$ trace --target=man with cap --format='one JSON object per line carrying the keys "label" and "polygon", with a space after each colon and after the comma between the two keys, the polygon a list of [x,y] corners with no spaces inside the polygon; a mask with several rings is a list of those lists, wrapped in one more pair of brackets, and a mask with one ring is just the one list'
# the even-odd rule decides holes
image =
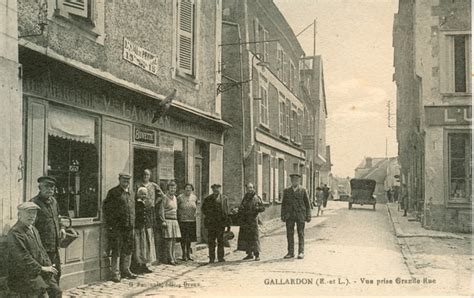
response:
{"label": "man with cap", "polygon": [[16,293],[21,297],[61,297],[61,291],[57,283],[58,270],[52,264],[40,238],[39,232],[33,225],[37,217],[37,213],[41,208],[33,202],[26,202],[18,205],[18,220],[8,233],[7,237],[8,249],[8,255],[7,259],[8,265],[8,286],[10,290]]}
{"label": "man with cap", "polygon": [[284,258],[294,258],[294,226],[297,225],[298,241],[298,259],[304,259],[304,232],[305,222],[311,222],[311,208],[309,198],[306,190],[300,184],[301,176],[298,174],[290,174],[291,182],[291,186],[284,190],[283,198],[281,208],[281,218],[286,224],[288,247],[288,252]]}
{"label": "man with cap", "polygon": [[130,270],[132,250],[133,251],[135,215],[135,201],[134,196],[130,188],[130,182],[131,176],[126,173],[119,173],[119,185],[109,190],[103,204],[103,212],[107,234],[109,249],[111,252],[111,267],[112,275],[111,280],[115,282],[120,282],[120,277],[131,279],[138,278]]}
{"label": "man with cap", "polygon": [[217,256],[219,262],[225,262],[224,255],[224,233],[226,226],[228,231],[230,231],[229,210],[228,199],[225,195],[221,194],[221,184],[213,184],[211,187],[213,193],[205,198],[201,209],[205,217],[204,220],[204,224],[208,231],[208,243],[210,263],[214,263],[215,257],[216,239],[217,241]]}
{"label": "man with cap", "polygon": [[59,252],[59,245],[61,240],[65,238],[66,233],[63,225],[60,223],[58,203],[54,197],[56,183],[56,179],[51,176],[42,176],[37,179],[39,190],[39,194],[30,200],[32,202],[39,206],[41,210],[38,210],[34,225],[37,229],[44,247],[46,250],[51,261],[55,266],[58,272],[58,283],[59,285],[61,274],[61,266]]}

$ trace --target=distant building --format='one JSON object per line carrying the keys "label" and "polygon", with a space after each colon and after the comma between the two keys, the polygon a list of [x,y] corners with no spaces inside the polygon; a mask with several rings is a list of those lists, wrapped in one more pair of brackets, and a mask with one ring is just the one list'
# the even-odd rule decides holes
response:
{"label": "distant building", "polygon": [[472,231],[472,137],[471,42],[471,0],[408,0],[399,2],[399,12],[395,15],[393,36],[395,73],[394,78],[397,85],[397,136],[401,169],[401,181],[408,197],[408,209],[426,228],[445,231],[466,232]]}
{"label": "distant building", "polygon": [[376,187],[374,193],[377,198],[377,202],[383,203],[387,201],[386,191],[394,186],[396,186],[398,182],[394,176],[399,174],[398,161],[396,157],[388,158],[378,158],[366,157],[358,166],[355,170],[354,178],[361,179],[371,179],[376,181]]}
{"label": "distant building", "polygon": [[321,168],[326,162],[326,148],[325,123],[327,115],[322,60],[320,56],[306,57],[304,52],[293,31],[275,4],[270,0],[249,1],[245,0],[223,0],[222,83],[219,91],[222,97],[223,119],[234,126],[225,134],[224,159],[224,179],[223,190],[232,200],[232,206],[238,206],[244,193],[244,184],[248,182],[254,183],[258,192],[267,206],[264,218],[279,216],[280,204],[284,188],[289,187],[289,173],[301,173],[302,183],[313,195],[315,185],[320,184]]}

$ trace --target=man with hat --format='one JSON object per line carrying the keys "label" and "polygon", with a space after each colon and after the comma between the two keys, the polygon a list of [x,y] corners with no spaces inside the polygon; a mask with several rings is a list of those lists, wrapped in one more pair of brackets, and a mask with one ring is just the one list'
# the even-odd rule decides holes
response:
{"label": "man with hat", "polygon": [[204,220],[204,224],[208,231],[208,243],[210,263],[214,263],[216,254],[215,250],[216,246],[216,239],[217,241],[217,256],[219,262],[225,262],[224,255],[224,233],[226,226],[228,231],[230,231],[229,210],[228,199],[225,195],[221,194],[221,184],[213,184],[211,187],[213,193],[204,199],[202,207],[202,212],[205,216]]}
{"label": "man with hat", "polygon": [[57,268],[52,264],[40,238],[39,232],[33,225],[41,208],[33,202],[24,202],[18,206],[18,220],[10,230],[7,235],[8,251],[8,286],[10,290],[20,295],[20,297],[61,297],[61,291],[57,283]]}
{"label": "man with hat", "polygon": [[281,208],[281,218],[286,224],[288,247],[288,252],[284,258],[294,258],[294,226],[297,225],[298,241],[298,259],[304,259],[304,232],[305,222],[311,222],[311,208],[309,198],[306,189],[300,186],[301,174],[290,174],[291,182],[291,186],[284,190],[283,198]]}
{"label": "man with hat", "polygon": [[103,212],[107,234],[109,249],[111,252],[111,267],[112,275],[111,280],[115,282],[120,282],[120,277],[131,279],[138,277],[130,271],[131,257],[133,249],[135,216],[135,201],[134,196],[130,188],[130,182],[131,176],[126,173],[119,173],[119,185],[109,190],[103,204]]}
{"label": "man with hat", "polygon": [[61,267],[59,249],[60,241],[65,238],[66,235],[64,226],[60,223],[58,203],[54,197],[56,183],[56,179],[51,176],[42,176],[37,179],[39,190],[39,194],[30,200],[41,208],[38,211],[34,225],[38,231],[42,242],[46,250],[51,261],[55,266],[58,272],[58,285],[61,277]]}

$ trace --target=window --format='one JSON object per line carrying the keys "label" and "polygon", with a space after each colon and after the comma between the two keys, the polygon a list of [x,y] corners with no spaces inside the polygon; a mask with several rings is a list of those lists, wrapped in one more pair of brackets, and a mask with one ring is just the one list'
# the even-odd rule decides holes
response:
{"label": "window", "polygon": [[159,174],[160,184],[163,190],[166,189],[167,182],[172,179],[177,181],[178,189],[182,189],[186,181],[186,159],[184,139],[167,133],[160,133],[159,140]]}
{"label": "window", "polygon": [[63,0],[58,4],[62,4],[60,8],[69,14],[82,17],[84,18],[88,18],[90,19],[92,15],[92,6],[95,1],[87,0]]}
{"label": "window", "polygon": [[448,133],[449,173],[449,202],[456,203],[470,203],[472,200],[472,176],[471,153],[471,137],[470,133],[457,133]]}
{"label": "window", "polygon": [[283,80],[284,68],[284,53],[279,43],[277,45],[277,75],[280,80]]}
{"label": "window", "polygon": [[255,53],[259,53],[260,51],[260,43],[257,42],[260,41],[260,27],[258,19],[254,19],[254,41],[256,42],[255,45]]}
{"label": "window", "polygon": [[471,93],[471,36],[466,34],[455,34],[451,35],[447,35],[446,38],[447,57],[444,65],[446,69],[441,71],[443,92],[448,93]]}
{"label": "window", "polygon": [[288,86],[291,91],[295,90],[294,89],[295,67],[294,65],[291,61],[290,63],[290,67],[289,71],[290,71],[289,75]]}
{"label": "window", "polygon": [[60,210],[60,214],[76,218],[96,217],[98,215],[99,193],[99,154],[97,124],[97,119],[78,113],[74,113],[67,110],[51,107],[48,114],[48,175],[54,176],[57,180],[56,187],[56,196]]}
{"label": "window", "polygon": [[262,178],[263,179],[262,200],[265,202],[270,202],[271,198],[271,194],[270,183],[271,175],[270,170],[271,172],[270,165],[271,167],[270,160],[270,155],[266,154],[262,154],[262,171],[263,169]]}
{"label": "window", "polygon": [[302,115],[303,113],[301,109],[299,109],[297,115],[297,125],[296,142],[300,144],[301,144],[302,140],[303,130],[303,119]]}
{"label": "window", "polygon": [[177,3],[177,51],[177,67],[179,72],[193,76],[194,74],[194,60],[195,21],[195,7],[194,0],[178,0]]}
{"label": "window", "polygon": [[286,133],[286,129],[285,131],[286,125],[285,123],[286,119],[286,109],[285,102],[284,100],[280,100],[279,105],[279,134],[282,136],[287,136]]}
{"label": "window", "polygon": [[[266,62],[267,62],[269,58],[268,49],[268,44],[267,42],[263,42],[261,47],[262,47],[263,60]],[[265,41],[269,40],[269,34],[267,30],[266,30],[262,27],[263,30],[261,35],[260,35],[262,39],[260,40]]]}
{"label": "window", "polygon": [[291,126],[290,137],[291,141],[296,142],[297,142],[298,128],[298,115],[296,109],[292,109],[291,112]]}
{"label": "window", "polygon": [[260,99],[261,97],[260,104],[260,123],[266,126],[270,125],[269,124],[268,113],[268,95],[267,90],[265,87],[261,86],[260,89]]}
{"label": "window", "polygon": [[286,102],[285,123],[285,135],[286,137],[290,137],[290,126],[291,120],[290,122],[291,109],[291,105],[290,100],[287,99]]}

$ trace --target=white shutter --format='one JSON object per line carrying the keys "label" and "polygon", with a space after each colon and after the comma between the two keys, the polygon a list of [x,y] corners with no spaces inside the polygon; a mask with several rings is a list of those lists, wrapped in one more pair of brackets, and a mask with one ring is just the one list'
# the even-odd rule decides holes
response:
{"label": "white shutter", "polygon": [[90,0],[63,0],[63,7],[66,12],[83,17],[88,17],[88,5]]}
{"label": "white shutter", "polygon": [[178,33],[177,40],[178,44],[177,57],[177,61],[178,69],[182,72],[193,76],[194,56],[194,18],[195,8],[193,0],[179,0],[178,3],[178,30],[177,28]]}

